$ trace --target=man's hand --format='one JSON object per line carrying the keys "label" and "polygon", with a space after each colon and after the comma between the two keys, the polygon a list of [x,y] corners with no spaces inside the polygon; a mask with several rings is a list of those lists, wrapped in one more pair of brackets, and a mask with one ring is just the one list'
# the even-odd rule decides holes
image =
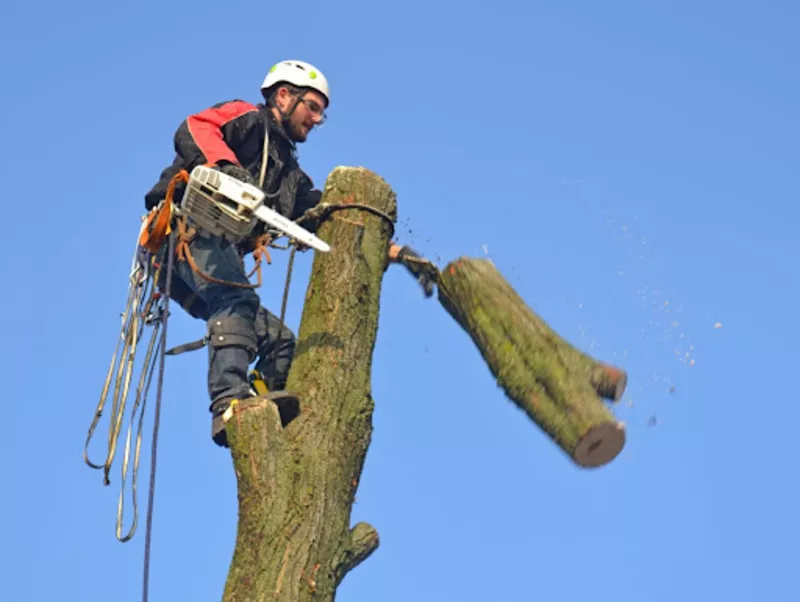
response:
{"label": "man's hand", "polygon": [[236,164],[226,161],[221,161],[217,168],[221,172],[245,183],[250,185],[257,186],[256,180],[248,170]]}
{"label": "man's hand", "polygon": [[422,288],[426,297],[431,297],[433,294],[433,289],[438,277],[438,269],[432,262],[422,257],[412,248],[407,245],[403,246],[392,243],[389,250],[389,261],[402,264],[417,280]]}

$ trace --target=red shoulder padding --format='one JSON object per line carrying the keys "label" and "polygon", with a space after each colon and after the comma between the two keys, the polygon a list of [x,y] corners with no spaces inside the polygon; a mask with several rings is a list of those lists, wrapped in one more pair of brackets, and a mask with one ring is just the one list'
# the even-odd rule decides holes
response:
{"label": "red shoulder padding", "polygon": [[237,100],[226,103],[219,106],[202,111],[187,118],[187,125],[190,134],[209,164],[215,164],[222,160],[226,160],[238,165],[238,161],[235,154],[225,142],[223,137],[222,126],[248,113],[259,110],[255,106],[244,101]]}

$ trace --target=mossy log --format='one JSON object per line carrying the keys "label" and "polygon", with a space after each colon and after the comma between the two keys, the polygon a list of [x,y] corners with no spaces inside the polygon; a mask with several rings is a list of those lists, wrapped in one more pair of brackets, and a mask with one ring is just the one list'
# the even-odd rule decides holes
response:
{"label": "mossy log", "polygon": [[372,432],[371,362],[377,331],[382,276],[387,266],[387,252],[396,219],[396,195],[384,180],[364,168],[338,167],[328,177],[321,202],[335,204],[354,202],[368,205],[388,215],[390,220],[361,209],[340,210],[324,218],[318,234],[332,246],[330,253],[315,255],[298,333],[296,351],[286,388],[300,396],[301,414],[284,428],[273,402],[237,406],[226,427],[238,486],[239,515],[235,548],[223,597],[224,602],[260,601],[322,602],[333,600],[337,586],[347,573],[376,549],[379,541],[377,531],[365,522],[350,527],[351,510]]}
{"label": "mossy log", "polygon": [[612,461],[622,450],[625,440],[624,427],[613,416],[603,402],[603,398],[617,401],[622,396],[627,380],[626,371],[597,361],[562,338],[531,310],[488,259],[459,258],[446,266],[438,275],[439,300],[450,314],[472,338],[500,386],[511,400],[529,416],[581,467],[597,467]]}

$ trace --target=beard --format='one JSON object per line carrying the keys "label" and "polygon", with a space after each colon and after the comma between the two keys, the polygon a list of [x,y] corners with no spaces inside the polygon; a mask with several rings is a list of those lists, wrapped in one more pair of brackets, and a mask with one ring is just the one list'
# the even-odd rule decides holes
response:
{"label": "beard", "polygon": [[286,132],[290,139],[297,143],[301,143],[306,141],[308,133],[302,125],[297,125],[291,121],[287,123]]}

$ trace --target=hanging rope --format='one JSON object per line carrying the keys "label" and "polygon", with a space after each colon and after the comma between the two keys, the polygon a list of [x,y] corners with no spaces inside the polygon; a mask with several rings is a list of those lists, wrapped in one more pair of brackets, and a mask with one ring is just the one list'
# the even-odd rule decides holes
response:
{"label": "hanging rope", "polygon": [[296,245],[293,245],[290,252],[283,292],[277,339],[274,344],[272,356],[272,368],[270,372],[273,376],[268,384],[268,388],[272,390],[274,386],[274,376],[280,342],[282,341],[283,330],[285,322],[285,318],[294,260],[297,248]]}
{"label": "hanging rope", "polygon": [[148,598],[151,539],[157,460],[157,446],[160,421],[161,402],[163,382],[167,332],[167,320],[169,313],[169,299],[171,291],[174,249],[174,238],[170,236],[168,252],[166,279],[163,307],[163,329],[160,342],[159,361],[159,371],[156,395],[153,430],[151,448],[151,464],[148,503],[146,524],[143,578],[143,602],[147,602]]}
{"label": "hanging rope", "polygon": [[[154,254],[137,243],[130,275],[128,298],[122,316],[122,325],[120,334],[85,443],[84,460],[89,467],[104,470],[103,485],[110,485],[110,470],[115,458],[136,361],[137,349],[143,340],[143,332],[146,327],[152,328],[137,384],[135,401],[132,406],[122,465],[122,473],[115,532],[118,541],[127,542],[132,538],[138,526],[138,504],[137,495],[139,462],[142,442],[143,423],[148,395],[154,374],[158,370],[155,412],[151,449],[151,465],[146,527],[143,600],[147,601],[149,576],[150,552],[157,458],[157,447],[164,373],[164,363],[175,238],[170,236],[166,270],[166,285],[163,295],[157,288],[161,267],[155,260]],[[115,383],[113,395],[106,456],[103,463],[90,461],[88,448],[107,404],[112,379]],[[133,461],[131,480],[133,518],[130,528],[123,534],[123,514],[126,484],[132,455]],[[156,231],[151,227],[159,221],[151,218],[162,210],[158,208],[144,220],[139,239],[156,240],[151,235]],[[138,416],[135,443],[131,440]],[[158,234],[167,237],[168,229],[160,229]],[[158,250],[158,246],[153,243],[152,248]]]}
{"label": "hanging rope", "polygon": [[[128,299],[122,315],[122,325],[119,338],[113,354],[97,407],[86,438],[83,455],[85,463],[92,468],[104,470],[103,485],[110,485],[110,472],[116,453],[136,361],[137,352],[145,327],[153,327],[136,389],[136,396],[131,413],[122,466],[121,483],[116,525],[116,537],[123,542],[128,541],[136,530],[138,514],[137,491],[137,478],[142,434],[144,410],[154,367],[153,358],[155,345],[161,325],[163,313],[161,308],[162,296],[155,290],[154,283],[158,278],[159,270],[152,271],[154,263],[150,257],[143,256],[137,246],[129,279]],[[89,457],[88,448],[108,402],[108,396],[112,379],[115,381],[108,434],[106,458],[102,463],[93,462]],[[138,411],[140,411],[133,460],[132,491],[134,515],[132,525],[126,534],[122,534],[125,489],[131,455],[131,441]]]}

